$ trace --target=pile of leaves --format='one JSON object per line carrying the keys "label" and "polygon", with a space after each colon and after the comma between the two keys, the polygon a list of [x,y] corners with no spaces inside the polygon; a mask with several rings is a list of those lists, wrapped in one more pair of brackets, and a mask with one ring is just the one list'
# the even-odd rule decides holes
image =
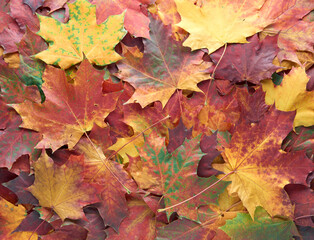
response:
{"label": "pile of leaves", "polygon": [[181,239],[193,240],[208,239],[313,239],[313,176],[314,122],[313,14],[314,4],[313,0],[131,0],[3,0],[0,4],[0,113],[0,239],[32,240],[71,239],[81,240],[120,239]]}

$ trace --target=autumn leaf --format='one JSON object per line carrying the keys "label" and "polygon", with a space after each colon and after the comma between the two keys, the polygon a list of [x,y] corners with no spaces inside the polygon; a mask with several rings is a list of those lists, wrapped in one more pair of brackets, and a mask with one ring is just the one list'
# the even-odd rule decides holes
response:
{"label": "autumn leaf", "polygon": [[[150,186],[145,185],[145,178],[135,178],[140,187],[146,189],[150,192],[163,195],[166,208],[171,207],[167,212],[168,219],[173,212],[177,212],[181,216],[197,221],[197,214],[196,210],[198,206],[211,203],[216,205],[219,194],[227,187],[228,183],[226,182],[221,182],[211,189],[202,193],[181,205],[181,202],[197,194],[218,180],[216,177],[206,178],[201,178],[197,176],[197,165],[200,159],[204,155],[201,151],[198,142],[200,137],[185,141],[180,147],[170,154],[168,153],[164,142],[164,138],[158,136],[153,131],[145,140],[145,144],[139,151],[141,158],[141,162],[138,164],[139,168],[136,172],[146,175],[150,182]],[[180,204],[177,206],[174,204]]]}
{"label": "autumn leaf", "polygon": [[156,221],[154,217],[154,213],[152,211],[143,200],[135,199],[131,199],[128,203],[129,215],[122,221],[119,233],[117,233],[112,229],[106,230],[107,235],[109,240],[115,240],[126,239],[132,236],[133,239],[154,239],[155,235]]}
{"label": "autumn leaf", "polygon": [[102,94],[103,72],[95,70],[86,59],[81,65],[77,73],[73,84],[68,82],[65,73],[60,69],[55,68],[51,66],[47,66],[43,76],[44,82],[42,88],[46,96],[46,101],[42,104],[26,101],[23,103],[13,105],[14,109],[22,116],[23,122],[22,127],[32,129],[37,131],[43,135],[43,139],[38,143],[37,148],[45,147],[46,148],[52,148],[54,151],[63,145],[68,144],[69,148],[73,148],[80,138],[86,131],[90,131],[95,123],[104,126],[103,120],[115,107],[116,102],[120,94],[119,92],[107,94]]}
{"label": "autumn leaf", "polygon": [[271,216],[280,215],[289,217],[293,217],[293,208],[286,193],[282,188],[289,183],[304,183],[308,173],[312,166],[312,162],[308,159],[303,151],[288,153],[284,152],[280,149],[282,140],[291,131],[294,114],[281,112],[273,108],[265,114],[263,119],[258,123],[254,124],[240,123],[236,128],[231,140],[230,147],[226,148],[222,154],[225,162],[224,164],[213,164],[214,168],[230,175],[225,179],[232,181],[228,189],[230,194],[237,194],[254,220],[254,214],[256,206],[262,206]]}
{"label": "autumn leaf", "polygon": [[222,58],[219,64],[216,69],[214,78],[217,79],[228,80],[233,83],[246,82],[250,82],[258,85],[261,80],[270,78],[273,73],[279,68],[272,64],[273,60],[277,54],[279,50],[278,46],[276,45],[277,41],[277,37],[267,37],[261,42],[256,34],[247,40],[250,42],[246,44],[235,44],[227,46],[226,50],[222,56],[224,48],[219,50],[210,55],[211,59],[216,63]]}
{"label": "autumn leaf", "polygon": [[176,25],[191,33],[182,45],[190,47],[194,50],[207,47],[209,55],[227,43],[247,43],[246,37],[249,37],[262,30],[263,21],[256,24],[257,19],[259,18],[258,11],[264,2],[263,0],[255,1],[254,3],[249,1],[238,1],[236,2],[227,0],[221,1],[201,1],[201,7],[189,0],[175,0],[177,7],[177,9],[181,17],[181,22]]}
{"label": "autumn leaf", "polygon": [[135,88],[135,92],[131,98],[127,103],[138,102],[143,108],[154,101],[161,101],[163,108],[173,94],[180,89],[195,91],[200,91],[196,84],[211,77],[207,69],[212,65],[202,60],[203,53],[199,51],[194,52],[190,52],[189,48],[182,47],[180,42],[175,41],[171,35],[171,30],[170,26],[164,26],[161,21],[151,18],[150,31],[150,36],[151,40],[144,39],[144,54],[142,58],[138,58],[128,52],[124,55],[125,59],[118,63],[118,67],[120,71],[117,75],[121,79],[130,83]]}
{"label": "autumn leaf", "polygon": [[[70,10],[70,19],[68,23],[64,24],[52,18],[38,15],[40,22],[40,31],[37,33],[49,43],[49,49],[39,53],[34,56],[49,64],[59,65],[63,69],[65,69],[80,62],[84,59],[84,55],[90,62],[99,65],[106,65],[117,61],[121,59],[121,56],[114,51],[114,48],[124,36],[126,32],[123,27],[124,12],[123,14],[111,16],[103,23],[97,26],[96,19],[96,6],[92,5],[86,0],[78,0],[68,5]],[[79,14],[76,10],[79,9]]]}
{"label": "autumn leaf", "polygon": [[271,240],[284,239],[290,240],[294,239],[293,236],[300,236],[293,221],[280,218],[271,218],[263,208],[257,207],[255,212],[254,222],[251,218],[249,214],[243,213],[238,213],[236,218],[227,221],[226,225],[220,228],[224,231],[230,236],[232,240],[242,240],[249,239],[262,240],[267,239]]}
{"label": "autumn leaf", "polygon": [[143,11],[145,9],[143,5],[147,5],[154,1],[150,0],[135,0],[131,1],[119,0],[94,0],[93,3],[96,4],[96,9],[97,23],[99,24],[106,20],[110,15],[120,14],[126,11],[125,15],[124,24],[125,27],[128,32],[137,37],[142,37],[149,38],[149,19],[146,11],[146,15]]}
{"label": "autumn leaf", "polygon": [[99,147],[94,146],[88,141],[89,140],[82,138],[75,148],[80,153],[85,155],[85,168],[84,173],[85,177],[85,181],[91,184],[95,187],[98,198],[102,205],[98,207],[100,214],[104,220],[104,223],[112,227],[117,231],[121,222],[127,215],[127,208],[125,196],[127,192],[135,191],[136,187],[133,181],[125,170],[118,163],[106,158],[102,151]]}
{"label": "autumn leaf", "polygon": [[32,234],[32,232],[13,232],[20,224],[22,222],[26,215],[26,210],[22,205],[16,206],[10,203],[3,199],[0,199],[0,204],[1,208],[0,215],[0,235],[1,239],[10,240],[17,240],[15,239],[24,240],[37,240],[38,238],[37,234],[36,233]]}
{"label": "autumn leaf", "polygon": [[264,92],[266,92],[265,101],[268,105],[275,103],[276,109],[283,111],[296,111],[296,115],[294,121],[294,127],[300,126],[302,125],[306,127],[314,125],[314,105],[312,104],[314,101],[314,92],[306,91],[306,86],[310,78],[305,74],[305,69],[301,68],[294,68],[286,75],[285,75],[280,85],[275,87],[271,80],[267,80],[262,83]]}
{"label": "autumn leaf", "polygon": [[53,209],[63,221],[67,218],[77,219],[83,217],[83,206],[94,202],[93,192],[93,188],[83,182],[83,175],[82,177],[83,170],[84,158],[81,156],[72,156],[64,165],[60,166],[55,165],[52,159],[48,157],[48,156],[44,150],[41,156],[33,165],[35,172],[35,180],[33,185],[28,188],[31,193],[38,199],[40,206]]}

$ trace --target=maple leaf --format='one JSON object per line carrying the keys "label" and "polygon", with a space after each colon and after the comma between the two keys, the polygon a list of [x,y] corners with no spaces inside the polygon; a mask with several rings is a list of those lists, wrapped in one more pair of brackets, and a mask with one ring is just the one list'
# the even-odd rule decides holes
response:
{"label": "maple leaf", "polygon": [[283,152],[280,148],[282,140],[291,131],[294,114],[281,112],[273,108],[265,114],[263,119],[258,123],[254,124],[240,123],[236,128],[231,140],[230,146],[224,150],[222,154],[225,162],[224,164],[213,164],[214,168],[230,175],[225,179],[232,181],[228,190],[230,194],[237,194],[254,220],[254,211],[257,206],[262,206],[271,216],[278,215],[293,217],[293,208],[286,193],[282,188],[289,183],[304,183],[307,175],[313,163],[308,159],[303,151],[288,153]]}
{"label": "maple leaf", "polygon": [[[73,148],[80,138],[86,131],[90,131],[95,123],[99,125],[104,125],[103,120],[115,107],[116,102],[120,94],[119,92],[107,94],[103,94],[101,90],[103,79],[103,72],[95,70],[89,62],[86,60],[83,61],[78,70],[73,84],[68,82],[65,73],[60,69],[55,68],[51,66],[47,66],[43,76],[44,82],[42,88],[46,96],[46,101],[42,104],[26,101],[20,104],[13,104],[14,109],[20,114],[23,120],[22,127],[32,129],[38,131],[43,135],[43,139],[38,143],[37,148],[45,147],[50,148],[54,151],[63,145],[68,144],[69,149]],[[55,81],[57,77],[58,81]]]}
{"label": "maple leaf", "polygon": [[126,239],[131,236],[135,239],[155,239],[155,232],[156,224],[155,215],[152,211],[143,200],[135,199],[131,199],[128,203],[129,213],[127,217],[122,221],[119,233],[117,233],[112,229],[106,230],[107,235],[109,240],[115,240]]}
{"label": "maple leaf", "polygon": [[175,41],[171,36],[171,27],[163,25],[161,21],[151,18],[150,31],[150,36],[151,40],[143,39],[145,48],[143,57],[139,58],[128,52],[124,55],[125,59],[118,63],[118,67],[120,71],[116,76],[129,83],[135,88],[135,92],[127,103],[138,102],[143,108],[154,101],[161,101],[163,108],[173,94],[180,89],[195,91],[200,91],[196,84],[210,78],[210,73],[206,71],[212,64],[202,60],[204,53],[200,51],[190,52],[190,49],[182,47],[180,42]]}
{"label": "maple leaf", "polygon": [[[185,141],[180,147],[170,154],[168,153],[164,142],[164,138],[159,137],[154,131],[145,140],[145,144],[139,151],[141,158],[141,162],[136,166],[139,166],[137,172],[145,174],[150,180],[151,186],[144,185],[147,191],[164,195],[164,199],[166,208],[188,199],[188,196],[194,196],[212,184],[217,182],[217,178],[213,177],[209,178],[201,178],[197,176],[197,165],[200,159],[203,155],[199,147],[199,143],[200,137]],[[226,188],[229,183],[225,182],[220,182],[215,187],[184,203],[180,206],[175,206],[167,211],[168,219],[173,212],[177,212],[181,216],[194,220],[197,220],[197,214],[196,210],[198,206],[211,203],[216,204],[218,196]],[[145,183],[145,178],[138,178],[134,177],[137,181],[138,185],[142,188]],[[141,182],[142,179],[144,183]]]}
{"label": "maple leaf", "polygon": [[293,221],[280,218],[271,218],[263,208],[257,207],[255,211],[255,216],[253,221],[249,214],[243,213],[238,213],[236,218],[231,220],[227,220],[226,225],[220,228],[227,233],[231,238],[233,240],[237,239],[238,240],[253,239],[260,240],[267,239],[271,240],[284,239],[290,240],[294,239],[293,236],[300,236]]}
{"label": "maple leaf", "polygon": [[294,127],[300,126],[302,125],[307,127],[308,126],[314,125],[314,105],[312,104],[314,101],[314,91],[310,92],[306,91],[306,86],[310,78],[306,74],[305,69],[298,67],[300,68],[294,68],[286,75],[284,77],[280,85],[275,86],[271,80],[267,80],[262,83],[263,89],[266,92],[265,101],[268,105],[275,103],[276,109],[283,111],[293,111],[297,110],[294,122]]}
{"label": "maple leaf", "polygon": [[82,138],[75,148],[79,152],[85,155],[85,168],[84,173],[86,181],[93,185],[96,189],[99,200],[102,204],[102,206],[98,208],[105,224],[111,226],[117,231],[121,222],[127,215],[127,208],[125,194],[129,191],[135,191],[136,187],[133,181],[128,174],[122,167],[123,166],[115,162],[107,159],[99,147],[92,144],[86,139]]}
{"label": "maple leaf", "polygon": [[32,232],[13,232],[20,224],[23,220],[24,219],[26,214],[26,210],[23,206],[19,205],[20,206],[15,206],[12,204],[3,199],[0,199],[0,205],[1,209],[0,214],[0,235],[1,239],[12,240],[17,240],[15,239],[24,240],[37,240],[38,238],[37,234],[32,234]]}
{"label": "maple leaf", "polygon": [[119,0],[94,0],[93,3],[96,4],[96,9],[97,23],[100,24],[105,20],[111,15],[120,14],[126,10],[125,16],[124,23],[126,30],[137,37],[142,37],[149,38],[149,19],[144,12],[144,8],[146,10],[143,5],[147,5],[154,1],[150,0],[135,0],[131,1]]}
{"label": "maple leaf", "polygon": [[202,6],[195,5],[191,0],[175,0],[177,7],[177,9],[181,17],[181,22],[177,25],[191,34],[182,45],[190,47],[194,50],[207,47],[209,55],[210,54],[227,43],[247,43],[246,37],[248,37],[262,30],[263,21],[256,25],[256,21],[259,19],[258,10],[263,4],[264,1],[258,1],[254,2],[246,1],[237,1],[237,2],[225,0],[226,1],[202,1]]}
{"label": "maple leaf", "polygon": [[223,51],[225,49],[220,49],[209,56],[216,63],[222,58],[216,69],[215,74],[215,79],[228,80],[233,83],[238,83],[243,81],[247,81],[258,85],[261,80],[270,78],[271,76],[279,67],[272,64],[273,60],[277,54],[279,50],[278,46],[276,45],[277,41],[277,37],[267,37],[261,42],[256,34],[247,40],[250,42],[247,44],[235,44],[227,46],[225,53],[222,57]]}
{"label": "maple leaf", "polygon": [[87,204],[93,203],[95,201],[93,198],[94,189],[89,185],[84,183],[82,174],[84,158],[81,156],[71,156],[67,162],[64,165],[60,166],[55,165],[52,159],[48,157],[45,151],[43,151],[41,157],[33,165],[35,172],[35,180],[33,185],[27,189],[38,199],[40,206],[51,208],[55,211],[62,220],[68,218],[77,219],[83,217],[83,212],[82,207]]}
{"label": "maple leaf", "polygon": [[[52,18],[38,15],[40,22],[40,31],[37,33],[49,43],[49,48],[46,50],[35,55],[35,57],[40,59],[49,64],[59,65],[63,69],[69,68],[69,67],[82,61],[85,55],[90,62],[99,65],[106,65],[117,61],[121,59],[121,56],[114,51],[114,48],[124,36],[126,32],[123,27],[124,13],[119,15],[111,16],[103,23],[99,25],[96,24],[95,7],[86,0],[77,0],[75,3],[68,4],[70,11],[70,19],[68,23],[64,24]],[[79,14],[77,11],[79,8]]]}

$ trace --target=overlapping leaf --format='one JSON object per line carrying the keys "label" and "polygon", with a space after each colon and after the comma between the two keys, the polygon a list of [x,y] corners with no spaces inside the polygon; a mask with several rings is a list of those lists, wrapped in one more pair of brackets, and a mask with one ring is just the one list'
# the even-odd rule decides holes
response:
{"label": "overlapping leaf", "polygon": [[111,16],[103,23],[97,26],[95,14],[96,7],[88,2],[87,0],[78,0],[68,5],[70,10],[70,19],[68,23],[64,24],[50,17],[39,16],[41,25],[38,34],[44,38],[50,44],[48,49],[37,54],[36,57],[49,64],[59,65],[63,69],[69,68],[69,67],[82,61],[85,55],[88,60],[93,63],[99,65],[106,65],[110,63],[118,61],[122,57],[114,51],[114,48],[124,36],[126,32],[123,27],[124,14]]}
{"label": "overlapping leaf", "polygon": [[139,58],[133,55],[129,51],[125,55],[125,59],[118,64],[120,72],[117,76],[123,80],[128,82],[135,88],[135,92],[131,98],[127,103],[137,102],[143,107],[155,101],[160,101],[164,107],[171,96],[180,89],[195,91],[200,91],[196,84],[211,77],[206,70],[212,65],[202,60],[203,52],[190,52],[190,49],[182,47],[180,42],[175,41],[171,35],[171,30],[170,26],[165,26],[159,21],[152,18],[150,26],[150,36],[151,40],[144,40],[144,44],[145,48],[143,57]]}
{"label": "overlapping leaf", "polygon": [[35,180],[33,185],[28,188],[31,193],[37,198],[41,206],[53,209],[59,216],[63,220],[67,218],[77,219],[83,217],[83,206],[95,202],[93,188],[83,183],[83,156],[72,156],[64,165],[60,166],[55,165],[52,159],[43,151],[41,157],[33,165],[35,172]]}
{"label": "overlapping leaf", "polygon": [[[197,166],[200,159],[204,154],[201,151],[198,142],[200,138],[198,137],[190,140],[186,140],[183,144],[169,155],[165,146],[164,139],[157,136],[153,131],[145,140],[145,145],[139,151],[142,160],[137,164],[138,168],[137,171],[147,175],[150,184],[140,182],[146,180],[143,178],[135,178],[140,187],[148,188],[148,191],[164,195],[165,206],[170,207],[195,195],[218,180],[214,177],[208,178],[210,179],[197,177]],[[201,194],[197,197],[179,206],[175,206],[166,212],[169,218],[172,212],[176,212],[180,215],[193,220],[197,220],[197,214],[196,209],[201,205],[210,204],[208,203],[216,204],[219,195],[229,183],[221,182],[213,188]]]}
{"label": "overlapping leaf", "polygon": [[201,1],[201,6],[198,5],[189,0],[175,0],[178,11],[181,17],[181,22],[177,25],[191,34],[182,45],[191,47],[193,50],[203,48],[207,48],[210,54],[224,45],[228,43],[247,43],[246,37],[252,36],[264,28],[260,27],[268,25],[261,21],[257,25],[256,22],[259,16],[258,13],[259,8],[263,5],[264,0],[254,1],[231,1],[227,0],[219,1]]}
{"label": "overlapping leaf", "polygon": [[23,122],[22,127],[32,129],[37,131],[44,136],[37,146],[38,148],[42,147],[51,148],[55,150],[66,144],[72,149],[86,131],[90,131],[95,123],[101,126],[104,125],[103,120],[115,107],[116,102],[120,94],[119,92],[107,94],[102,94],[103,73],[94,69],[86,59],[80,66],[73,83],[68,82],[65,74],[62,70],[49,66],[47,67],[43,77],[45,82],[42,87],[46,97],[46,101],[42,104],[26,101],[23,103],[13,105],[14,109],[22,116]]}
{"label": "overlapping leaf", "polygon": [[237,126],[231,140],[230,146],[223,151],[224,164],[213,164],[214,168],[230,175],[226,179],[232,181],[229,189],[229,193],[238,195],[254,220],[254,214],[256,206],[262,206],[271,216],[278,215],[293,217],[293,208],[286,193],[282,188],[289,183],[304,183],[308,173],[313,166],[312,162],[308,159],[303,151],[290,153],[283,152],[280,148],[282,140],[289,132],[292,127],[292,123],[294,114],[281,112],[273,108],[265,115],[263,120],[256,124],[248,124],[243,122]]}

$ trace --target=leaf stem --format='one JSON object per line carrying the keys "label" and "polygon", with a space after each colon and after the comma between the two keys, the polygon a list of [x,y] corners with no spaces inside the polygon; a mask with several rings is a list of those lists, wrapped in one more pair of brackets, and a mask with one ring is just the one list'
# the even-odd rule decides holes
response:
{"label": "leaf stem", "polygon": [[230,172],[217,181],[211,185],[207,187],[198,193],[191,197],[183,201],[171,206],[166,208],[156,210],[159,212],[165,211],[178,206],[184,204],[186,202],[187,202],[203,193],[217,184],[224,179],[236,171],[231,171],[233,172]]}
{"label": "leaf stem", "polygon": [[296,220],[309,217],[314,217],[314,215],[303,215],[305,216],[300,216],[293,219]]}
{"label": "leaf stem", "polygon": [[48,223],[49,219],[53,216],[52,212],[53,210],[52,207],[49,213],[49,215],[48,213],[44,220],[37,226],[35,230],[32,231],[32,233],[28,239],[28,240],[32,240],[31,239],[33,235],[40,227],[43,223],[47,221]]}

